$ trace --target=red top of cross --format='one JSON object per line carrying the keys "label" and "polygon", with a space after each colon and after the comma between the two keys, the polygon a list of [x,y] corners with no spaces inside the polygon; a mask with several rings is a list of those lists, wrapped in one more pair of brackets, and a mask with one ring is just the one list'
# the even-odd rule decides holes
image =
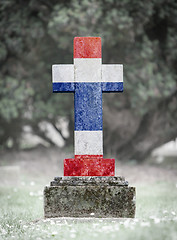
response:
{"label": "red top of cross", "polygon": [[74,58],[101,58],[101,38],[99,37],[75,37],[74,40]]}

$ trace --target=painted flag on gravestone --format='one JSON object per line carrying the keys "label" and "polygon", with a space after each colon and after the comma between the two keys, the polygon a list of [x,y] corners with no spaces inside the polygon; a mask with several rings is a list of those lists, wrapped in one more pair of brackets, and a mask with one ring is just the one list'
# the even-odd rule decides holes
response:
{"label": "painted flag on gravestone", "polygon": [[123,92],[123,66],[116,64],[102,64],[101,47],[101,38],[97,37],[76,37],[74,40],[74,65],[53,65],[52,71],[53,75],[53,92],[74,92],[74,98],[75,126],[74,138],[75,159],[65,159],[64,164],[64,176],[115,176],[115,159],[103,159],[103,137],[102,114],[102,92]]}

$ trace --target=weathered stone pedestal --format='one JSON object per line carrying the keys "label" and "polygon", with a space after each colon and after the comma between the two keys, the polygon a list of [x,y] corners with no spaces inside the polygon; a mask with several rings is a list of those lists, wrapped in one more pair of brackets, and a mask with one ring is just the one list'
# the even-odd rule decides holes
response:
{"label": "weathered stone pedestal", "polygon": [[44,190],[44,213],[45,217],[49,218],[58,217],[84,217],[123,218],[133,218],[135,215],[135,187],[129,187],[127,181],[125,181],[124,177],[116,177],[110,176],[112,177],[55,177],[50,186],[46,186]]}

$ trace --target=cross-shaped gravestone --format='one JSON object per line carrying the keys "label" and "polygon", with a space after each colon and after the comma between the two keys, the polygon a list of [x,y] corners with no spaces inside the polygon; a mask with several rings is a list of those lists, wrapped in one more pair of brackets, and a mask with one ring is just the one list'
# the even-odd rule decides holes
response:
{"label": "cross-shaped gravestone", "polygon": [[115,159],[103,159],[103,131],[102,122],[102,92],[123,92],[123,66],[118,64],[102,64],[101,47],[101,38],[97,37],[74,37],[74,64],[67,65],[53,65],[52,69],[53,81],[53,92],[74,92],[75,123],[74,143],[75,143],[75,159],[65,159],[64,164],[64,176],[115,176]]}
{"label": "cross-shaped gravestone", "polygon": [[45,217],[110,217],[130,218],[135,216],[135,187],[128,187],[128,182],[122,177],[118,176],[114,176],[115,170],[115,159],[103,159],[103,144],[102,121],[102,92],[123,92],[123,69],[122,65],[102,65],[101,60],[101,39],[94,37],[76,37],[74,40],[74,65],[53,65],[53,88],[54,92],[74,92],[75,102],[75,159],[65,159],[64,164],[64,176],[60,177],[55,177],[50,186],[46,186],[44,190],[44,211]]}

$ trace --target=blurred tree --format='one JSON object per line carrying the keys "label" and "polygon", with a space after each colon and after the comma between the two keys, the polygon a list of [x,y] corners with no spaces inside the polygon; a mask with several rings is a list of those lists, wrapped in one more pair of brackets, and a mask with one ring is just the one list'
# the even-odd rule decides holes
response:
{"label": "blurred tree", "polygon": [[[10,1],[1,1],[0,6],[0,61],[1,65],[0,82],[0,143],[5,146],[9,137],[13,139],[14,147],[18,146],[23,126],[27,124],[31,126],[34,132],[51,142],[39,127],[39,123],[44,120],[51,122],[56,129],[62,134],[61,130],[57,126],[58,116],[65,116],[69,121],[69,128],[72,137],[73,132],[73,97],[67,94],[51,94],[51,63],[72,63],[72,41],[75,36],[101,36],[103,45],[103,63],[124,63],[125,92],[121,95],[112,93],[104,95],[104,142],[106,152],[117,154],[119,159],[133,159],[142,160],[149,155],[152,149],[176,137],[177,133],[177,72],[176,68],[177,58],[177,37],[176,33],[177,19],[177,4],[175,0],[154,0],[144,2],[140,0],[135,1],[127,0],[122,1],[108,0],[75,0],[69,1],[29,0],[25,1],[19,0]],[[67,144],[71,144],[71,137],[67,140]]]}

